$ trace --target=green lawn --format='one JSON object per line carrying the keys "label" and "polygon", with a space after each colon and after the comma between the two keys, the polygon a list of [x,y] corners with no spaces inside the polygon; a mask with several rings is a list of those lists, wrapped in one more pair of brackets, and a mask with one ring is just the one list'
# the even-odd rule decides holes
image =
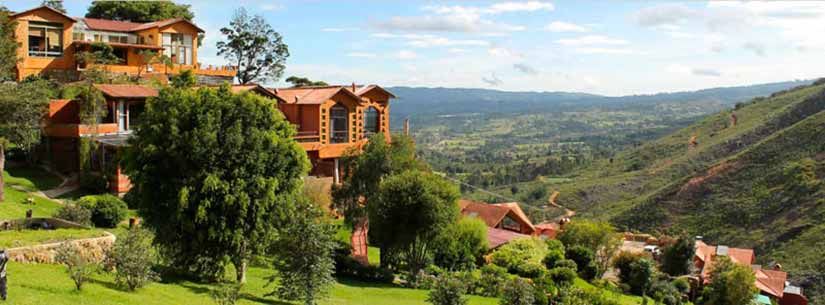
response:
{"label": "green lawn", "polygon": [[[625,305],[637,305],[642,304],[643,298],[639,296],[616,293],[609,291],[601,289],[595,286],[580,278],[576,278],[574,286],[586,291],[602,291],[602,293],[610,299],[617,300],[620,304]],[[648,303],[652,304],[653,303],[652,299],[648,299]]]}
{"label": "green lawn", "polygon": [[5,183],[22,187],[31,190],[46,190],[56,188],[63,181],[58,177],[37,167],[15,167],[13,168],[7,168],[3,173]]}
{"label": "green lawn", "polygon": [[14,230],[6,231],[0,231],[0,249],[26,246],[70,240],[85,238],[99,237],[105,235],[103,230],[97,229],[59,229],[55,230],[24,230],[18,231]]}
{"label": "green lawn", "polygon": [[[33,217],[50,217],[62,206],[58,203],[38,196],[33,196],[15,189],[7,185],[4,189],[5,193],[5,202],[0,203],[0,220],[5,219],[12,219],[25,218],[26,211],[30,209],[33,210]],[[25,201],[30,197],[34,198],[34,204],[29,204]]]}
{"label": "green lawn", "polygon": [[[213,304],[210,294],[212,286],[178,279],[165,279],[165,282],[151,284],[134,292],[126,292],[116,287],[110,274],[97,274],[86,284],[81,292],[76,292],[72,282],[65,273],[64,267],[57,265],[29,264],[10,263],[8,267],[9,289],[9,298],[6,304],[26,305],[43,304],[57,305],[66,304],[116,304],[120,305]],[[336,305],[375,304],[410,305],[426,305],[427,291],[402,288],[396,286],[372,284],[347,280],[342,280],[335,285],[328,298],[320,304]],[[280,301],[273,297],[264,297],[273,287],[265,287],[267,281],[263,278],[270,275],[270,271],[260,268],[249,268],[248,283],[242,288],[242,298],[237,304],[292,304]],[[498,304],[498,299],[471,296],[469,305],[491,305]]]}

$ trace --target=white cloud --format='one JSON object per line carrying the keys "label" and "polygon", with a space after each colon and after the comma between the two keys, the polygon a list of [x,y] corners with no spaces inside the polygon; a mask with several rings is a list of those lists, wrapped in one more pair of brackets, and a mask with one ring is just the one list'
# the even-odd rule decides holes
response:
{"label": "white cloud", "polygon": [[494,4],[487,9],[487,12],[494,14],[512,12],[522,12],[549,11],[553,11],[554,7],[552,3],[537,1],[529,1],[525,2],[506,2],[498,3]]}
{"label": "white cloud", "polygon": [[536,1],[510,2],[497,3],[487,7],[431,5],[422,7],[422,10],[433,13],[435,15],[413,16],[398,16],[373,23],[375,27],[391,31],[413,31],[479,33],[494,33],[522,31],[526,29],[525,26],[496,22],[489,19],[490,15],[512,12],[534,12],[543,10],[550,11],[555,7],[550,3]]}
{"label": "white cloud", "polygon": [[600,45],[626,45],[630,43],[625,40],[612,38],[604,36],[598,35],[588,35],[586,36],[582,36],[577,38],[561,39],[555,41],[556,43],[567,46],[577,46]]}
{"label": "white cloud", "polygon": [[396,54],[396,58],[402,60],[409,60],[417,58],[418,55],[415,52],[407,50],[401,50]]}
{"label": "white cloud", "polygon": [[426,38],[422,38],[413,40],[406,44],[415,47],[425,48],[439,46],[486,46],[490,44],[489,42],[481,40],[453,40],[441,37],[430,37]]}
{"label": "white cloud", "polygon": [[448,53],[455,54],[460,54],[467,53],[468,51],[468,50],[461,48],[451,48],[447,50]]}
{"label": "white cloud", "polygon": [[640,53],[634,50],[625,48],[617,48],[595,47],[580,47],[573,50],[577,53],[586,54],[635,54]]}
{"label": "white cloud", "polygon": [[491,86],[495,87],[503,85],[503,81],[497,77],[495,73],[491,73],[490,78],[482,76],[481,80],[488,85]]}
{"label": "white cloud", "polygon": [[653,26],[674,25],[683,23],[699,15],[699,12],[683,4],[664,4],[643,9],[636,14],[636,19],[637,23],[643,26]]}
{"label": "white cloud", "polygon": [[523,55],[511,49],[505,47],[499,46],[494,46],[488,49],[488,54],[497,57],[516,59],[520,59],[524,57]]}
{"label": "white cloud", "polygon": [[346,56],[351,57],[368,58],[372,58],[376,57],[376,54],[367,52],[351,52],[346,54],[348,55]]}
{"label": "white cloud", "polygon": [[760,43],[751,41],[747,42],[746,42],[741,46],[745,49],[754,52],[756,55],[763,56],[765,55],[765,46]]}
{"label": "white cloud", "polygon": [[566,22],[556,21],[545,26],[544,29],[551,32],[586,32],[591,31],[587,28],[576,24]]}

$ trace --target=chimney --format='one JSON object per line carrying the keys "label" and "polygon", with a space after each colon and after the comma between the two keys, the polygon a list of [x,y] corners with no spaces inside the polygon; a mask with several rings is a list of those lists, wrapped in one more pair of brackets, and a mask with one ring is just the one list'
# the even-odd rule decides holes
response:
{"label": "chimney", "polygon": [[355,93],[356,91],[356,86],[355,82],[352,82],[352,92]]}
{"label": "chimney", "polygon": [[405,118],[404,121],[403,133],[406,135],[409,135],[409,119],[407,118]]}

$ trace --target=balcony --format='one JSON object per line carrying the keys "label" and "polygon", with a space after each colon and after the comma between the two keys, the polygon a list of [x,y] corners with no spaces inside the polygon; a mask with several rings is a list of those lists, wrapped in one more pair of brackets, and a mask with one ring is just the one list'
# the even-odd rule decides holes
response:
{"label": "balcony", "polygon": [[165,74],[180,74],[182,71],[191,70],[197,75],[229,77],[234,77],[237,73],[237,69],[231,66],[203,66],[199,64],[191,66],[175,64],[171,66],[167,66],[162,64],[154,64],[145,66],[135,65],[98,65],[107,71],[116,73],[137,74],[139,69],[143,75],[144,74],[162,73]]}
{"label": "balcony", "polygon": [[317,131],[299,131],[295,137],[294,138],[297,142],[302,143],[316,142],[320,142],[320,133]]}
{"label": "balcony", "polygon": [[[75,138],[94,133],[93,126],[78,124],[53,124],[45,127],[45,134],[54,137],[68,137]],[[105,134],[114,134],[119,132],[118,124],[114,123],[101,123],[97,125],[97,133],[102,135]]]}

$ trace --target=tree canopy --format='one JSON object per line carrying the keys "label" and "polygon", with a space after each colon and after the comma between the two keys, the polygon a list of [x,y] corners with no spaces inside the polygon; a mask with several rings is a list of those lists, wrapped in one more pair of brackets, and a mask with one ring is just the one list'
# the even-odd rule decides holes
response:
{"label": "tree canopy", "polygon": [[382,181],[377,193],[367,201],[367,205],[370,228],[368,235],[370,243],[381,248],[382,259],[381,264],[386,266],[385,256],[390,253],[403,254],[412,275],[425,266],[426,260],[431,251],[432,241],[454,222],[458,220],[459,212],[457,201],[460,195],[457,188],[442,178],[431,173],[411,170],[390,176]]}
{"label": "tree canopy", "polygon": [[755,277],[754,273],[750,267],[739,265],[731,261],[729,257],[721,256],[716,256],[710,275],[710,284],[705,287],[701,300],[697,304],[728,305],[732,305],[749,304],[758,290],[755,284]]}
{"label": "tree canopy", "polygon": [[286,82],[292,83],[293,87],[317,86],[326,86],[329,84],[323,81],[313,81],[305,77],[291,76],[286,79]]}
{"label": "tree canopy", "polygon": [[372,136],[359,155],[352,151],[342,158],[342,166],[345,170],[345,178],[341,185],[333,186],[332,194],[335,209],[344,214],[346,221],[354,223],[366,214],[361,204],[363,199],[368,200],[376,195],[381,181],[389,175],[413,169],[424,169],[426,165],[416,160],[414,143],[409,136],[397,134],[393,136],[393,142],[389,144],[383,133],[377,133]]}
{"label": "tree canopy", "polygon": [[17,50],[20,45],[20,43],[16,41],[14,34],[17,26],[17,22],[10,18],[9,15],[10,11],[0,5],[0,81],[13,79],[15,75],[15,70],[17,62],[20,60],[17,55]]}
{"label": "tree canopy", "polygon": [[203,277],[215,279],[222,273],[228,260],[236,266],[238,282],[244,282],[247,262],[252,256],[263,253],[274,234],[289,221],[288,215],[302,187],[301,177],[307,174],[309,163],[305,153],[293,139],[295,130],[269,100],[249,92],[234,95],[227,84],[218,89],[202,88],[198,90],[171,88],[162,89],[158,97],[148,100],[141,124],[134,132],[125,161],[125,168],[136,191],[138,209],[146,225],[161,233],[154,238],[164,254],[179,267],[193,271]]}
{"label": "tree canopy", "polygon": [[693,239],[686,236],[682,236],[673,244],[664,248],[662,256],[662,271],[672,276],[676,276],[688,274],[692,265],[692,260],[695,253],[695,247]]}
{"label": "tree canopy", "polygon": [[282,76],[287,57],[290,55],[287,46],[283,41],[282,36],[272,28],[261,15],[250,16],[244,8],[239,8],[235,13],[228,27],[223,27],[220,31],[225,37],[224,41],[217,42],[218,55],[222,55],[228,61],[238,67],[237,78],[240,83],[276,81]]}
{"label": "tree canopy", "polygon": [[47,6],[66,14],[66,10],[63,5],[63,0],[43,0],[42,3],[43,6]]}
{"label": "tree canopy", "polygon": [[93,1],[84,17],[136,22],[142,23],[162,20],[176,18],[182,18],[190,21],[194,18],[194,14],[191,10],[190,5],[176,4],[171,1]]}
{"label": "tree canopy", "polygon": [[577,220],[566,225],[565,229],[559,237],[559,240],[563,242],[565,246],[571,248],[575,246],[580,246],[588,248],[595,254],[599,269],[597,276],[599,276],[607,269],[610,260],[618,249],[621,244],[621,239],[614,229],[609,223],[583,220]]}

